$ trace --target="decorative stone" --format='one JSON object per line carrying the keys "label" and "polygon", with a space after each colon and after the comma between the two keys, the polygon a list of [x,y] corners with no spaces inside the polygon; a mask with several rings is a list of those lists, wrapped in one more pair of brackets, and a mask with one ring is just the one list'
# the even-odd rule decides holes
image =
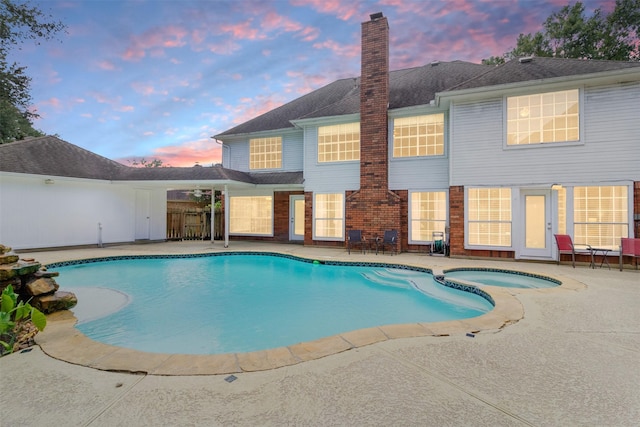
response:
{"label": "decorative stone", "polygon": [[10,254],[2,254],[4,255],[0,255],[0,265],[12,264],[18,261],[19,257],[18,255]]}
{"label": "decorative stone", "polygon": [[52,271],[48,271],[42,268],[41,269],[34,273],[34,277],[41,278],[48,278],[57,277],[59,276],[59,272]]}
{"label": "decorative stone", "polygon": [[32,305],[44,313],[47,314],[62,310],[67,310],[73,307],[77,304],[77,299],[76,295],[70,292],[62,291],[58,291],[53,294],[36,297],[31,301]]}
{"label": "decorative stone", "polygon": [[15,293],[19,293],[22,287],[22,283],[19,277],[15,277],[10,279],[0,281],[0,292],[4,291],[4,289],[10,285],[11,285]]}
{"label": "decorative stone", "polygon": [[29,282],[25,286],[25,290],[28,295],[34,296],[38,296],[47,294],[51,294],[59,289],[59,285],[53,279],[49,278],[39,278]]}
{"label": "decorative stone", "polygon": [[0,244],[0,255],[3,254],[7,253],[11,251],[11,247],[6,246],[2,244]]}

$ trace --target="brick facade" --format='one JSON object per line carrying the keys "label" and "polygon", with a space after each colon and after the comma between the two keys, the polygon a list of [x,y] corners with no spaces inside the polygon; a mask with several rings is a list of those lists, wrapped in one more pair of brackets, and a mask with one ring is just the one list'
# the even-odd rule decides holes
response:
{"label": "brick facade", "polygon": [[347,192],[345,203],[345,214],[346,230],[361,229],[366,237],[382,236],[385,230],[395,229],[399,231],[398,251],[402,248],[403,234],[401,227],[403,197],[388,190],[388,126],[387,111],[389,100],[389,29],[387,19],[381,16],[373,16],[370,21],[362,23],[362,43],[360,97],[360,190]]}

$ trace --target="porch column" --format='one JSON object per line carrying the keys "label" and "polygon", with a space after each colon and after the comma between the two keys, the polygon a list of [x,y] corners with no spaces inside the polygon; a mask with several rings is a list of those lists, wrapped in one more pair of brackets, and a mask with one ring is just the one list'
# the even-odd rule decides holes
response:
{"label": "porch column", "polygon": [[228,187],[225,183],[224,190],[224,226],[225,240],[224,247],[227,248],[229,244],[229,198]]}
{"label": "porch column", "polygon": [[211,242],[213,245],[215,238],[215,187],[211,187],[211,209],[210,222],[211,238]]}

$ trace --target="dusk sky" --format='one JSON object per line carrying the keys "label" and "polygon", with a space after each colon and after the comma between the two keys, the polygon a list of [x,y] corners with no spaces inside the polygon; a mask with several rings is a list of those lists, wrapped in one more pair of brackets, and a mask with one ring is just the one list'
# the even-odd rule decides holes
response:
{"label": "dusk sky", "polygon": [[[518,34],[538,31],[547,17],[569,2],[560,0],[379,0],[277,0],[273,1],[169,0],[42,0],[29,2],[67,25],[67,34],[61,34],[58,40],[35,45],[28,42],[14,55],[32,77],[33,106],[42,117],[35,122],[36,128],[101,155],[126,164],[134,158],[159,159],[171,166],[211,165],[220,162],[220,147],[211,137],[247,120],[338,79],[358,76],[360,71],[360,24],[369,19],[369,14],[381,12],[388,18],[390,30],[390,68],[394,70],[423,65],[433,61],[463,60],[478,63],[484,58],[501,55],[515,46]],[[608,14],[614,8],[615,1],[584,0],[589,14],[598,7]]]}

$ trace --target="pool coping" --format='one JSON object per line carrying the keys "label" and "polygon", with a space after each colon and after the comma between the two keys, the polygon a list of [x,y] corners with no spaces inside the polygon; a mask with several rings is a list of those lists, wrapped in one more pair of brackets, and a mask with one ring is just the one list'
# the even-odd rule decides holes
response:
{"label": "pool coping", "polygon": [[[488,286],[477,287],[492,298],[494,303],[494,309],[480,316],[460,320],[436,322],[387,325],[356,330],[315,340],[267,350],[243,353],[200,355],[151,353],[104,344],[90,339],[75,328],[77,320],[71,311],[60,311],[47,316],[47,327],[34,338],[46,355],[66,362],[101,370],[166,376],[189,375],[217,375],[270,370],[298,364],[393,339],[422,337],[463,336],[490,332],[494,333],[524,318],[524,307],[516,295],[532,293],[551,293],[586,289],[586,285],[574,279],[547,275],[552,279],[561,282],[560,286],[549,288],[529,289]],[[425,268],[409,262],[394,264],[415,268]],[[476,288],[472,282],[456,279],[462,285]],[[541,275],[520,270],[497,269],[507,271],[515,271],[527,275]],[[444,274],[442,270],[430,269],[434,276]],[[310,259],[306,257],[295,256],[295,258]],[[250,251],[275,253],[273,251]],[[452,266],[445,269],[450,270],[457,268]],[[290,254],[280,253],[289,258]],[[476,269],[487,269],[480,266]]]}

